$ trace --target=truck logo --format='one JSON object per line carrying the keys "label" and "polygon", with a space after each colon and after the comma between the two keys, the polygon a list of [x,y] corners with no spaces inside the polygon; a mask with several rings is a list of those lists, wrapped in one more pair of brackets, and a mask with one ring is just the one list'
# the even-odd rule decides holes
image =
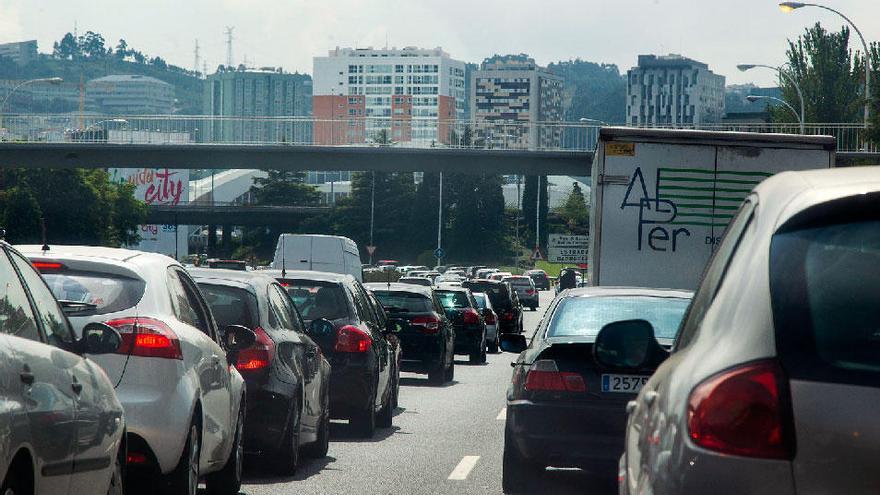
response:
{"label": "truck logo", "polygon": [[640,167],[636,167],[629,181],[620,209],[638,208],[637,248],[640,252],[644,246],[653,251],[676,252],[684,240],[692,237],[692,230],[696,227],[709,227],[709,234],[704,239],[705,244],[714,245],[719,241],[722,233],[741,203],[759,182],[772,174],[764,172],[719,171],[712,169],[657,168],[653,190],[649,190],[645,176]]}

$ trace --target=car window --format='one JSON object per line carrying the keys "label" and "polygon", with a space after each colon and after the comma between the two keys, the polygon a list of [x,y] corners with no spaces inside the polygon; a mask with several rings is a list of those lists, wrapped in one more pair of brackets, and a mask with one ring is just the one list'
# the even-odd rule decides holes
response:
{"label": "car window", "polygon": [[275,321],[273,326],[289,330],[300,331],[304,330],[299,325],[297,316],[290,300],[273,284],[268,287],[268,298],[270,309],[270,315]]}
{"label": "car window", "polygon": [[675,337],[690,300],[685,298],[639,296],[596,296],[592,297],[567,297],[560,301],[553,315],[546,333],[546,337],[575,336],[596,336],[604,325],[617,321],[635,319],[642,319],[652,323],[656,338],[671,339]]}
{"label": "car window", "polygon": [[880,373],[880,220],[849,222],[808,227],[775,234],[772,239],[770,258],[770,288],[779,353],[787,370],[791,367],[793,375],[815,380],[853,383],[850,377],[873,375],[873,384]]}
{"label": "car window", "polygon": [[473,294],[474,299],[476,303],[476,307],[482,310],[486,308],[486,295],[482,293],[476,293],[478,294]]}
{"label": "car window", "polygon": [[344,290],[340,284],[333,282],[324,282],[304,280],[288,280],[284,288],[289,297],[307,323],[315,319],[324,318],[331,320],[341,319],[349,317],[349,304]]}
{"label": "car window", "polygon": [[140,300],[145,292],[146,284],[143,280],[96,272],[64,271],[60,272],[44,270],[41,274],[57,300],[89,303],[96,306],[94,310],[90,311],[88,315],[96,315],[113,313],[134,307]]}
{"label": "car window", "polygon": [[231,325],[241,325],[253,330],[259,325],[259,314],[256,296],[244,288],[200,282],[199,287],[207,302],[218,326],[222,328]]}
{"label": "car window", "polygon": [[446,309],[455,309],[471,307],[471,305],[467,293],[458,291],[436,291],[441,304]]}
{"label": "car window", "polygon": [[177,305],[176,309],[178,317],[181,321],[195,327],[212,338],[214,338],[214,334],[210,325],[210,319],[202,302],[200,294],[194,283],[184,274],[179,269],[173,268],[169,268],[170,278],[173,283],[172,296]]}
{"label": "car window", "polygon": [[41,277],[26,259],[11,250],[9,254],[16,265],[24,281],[28,288],[34,303],[34,308],[46,334],[49,343],[57,346],[63,343],[73,342],[73,335],[67,319],[55,298]]}
{"label": "car window", "polygon": [[4,254],[0,253],[0,279],[2,283],[0,287],[0,329],[3,333],[37,341],[41,341],[35,316],[21,282],[9,258]]}
{"label": "car window", "polygon": [[403,312],[422,313],[432,311],[432,301],[427,296],[414,293],[399,291],[377,290],[373,292],[389,313]]}
{"label": "car window", "polygon": [[361,321],[371,323],[377,325],[375,315],[371,309],[371,307],[366,298],[366,295],[362,288],[355,283],[350,289],[354,299],[357,312]]}
{"label": "car window", "polygon": [[719,247],[714,253],[704,272],[703,278],[687,312],[679,336],[673,347],[674,350],[679,350],[684,348],[692,342],[706,313],[723,281],[727,267],[735,253],[743,234],[751,221],[755,206],[753,200],[747,199],[742,205],[738,213],[728,226]]}

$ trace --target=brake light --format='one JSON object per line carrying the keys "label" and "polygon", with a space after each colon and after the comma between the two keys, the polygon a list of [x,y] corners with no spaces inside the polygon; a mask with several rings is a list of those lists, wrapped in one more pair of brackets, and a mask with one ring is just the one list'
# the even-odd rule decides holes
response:
{"label": "brake light", "polygon": [[505,320],[512,320],[514,319],[514,315],[513,311],[504,311],[506,312],[502,313],[502,319]]}
{"label": "brake light", "polygon": [[410,322],[411,326],[420,327],[423,334],[435,334],[439,332],[440,320],[431,314],[430,316],[414,316]]}
{"label": "brake light", "polygon": [[792,459],[794,446],[786,426],[790,417],[783,391],[787,381],[781,368],[775,361],[759,361],[720,373],[698,385],[690,395],[688,407],[688,427],[691,440],[698,446],[727,454],[749,457],[781,459]]}
{"label": "brake light", "polygon": [[122,338],[121,344],[116,352],[120,354],[129,354],[134,356],[173,359],[183,359],[180,343],[176,334],[162,321],[146,317],[128,317],[115,319],[105,323],[116,329],[120,334]]}
{"label": "brake light", "polygon": [[269,367],[274,359],[275,353],[275,343],[262,327],[256,327],[254,330],[256,337],[255,343],[250,347],[239,352],[235,367],[241,372],[251,372],[261,370]]}
{"label": "brake light", "polygon": [[334,347],[334,351],[339,352],[361,353],[366,352],[372,347],[372,338],[369,334],[354,326],[347,325],[337,329],[336,343]]}
{"label": "brake light", "polygon": [[535,294],[535,290],[530,288],[526,290],[526,294],[529,295],[533,295]]}
{"label": "brake light", "polygon": [[485,323],[488,325],[494,325],[497,323],[497,319],[496,315],[493,311],[489,311],[485,316]]}
{"label": "brake light", "polygon": [[538,360],[530,367],[526,377],[525,388],[528,391],[586,392],[586,385],[581,375],[573,372],[559,372],[555,361],[551,360]]}
{"label": "brake light", "polygon": [[463,321],[466,324],[477,324],[480,322],[480,318],[479,313],[475,310],[471,308],[462,311]]}
{"label": "brake light", "polygon": [[145,454],[139,452],[135,452],[129,451],[127,454],[127,464],[143,464],[147,462],[147,458]]}
{"label": "brake light", "polygon": [[57,262],[41,261],[32,261],[32,265],[39,271],[54,271],[62,269],[66,267],[61,263]]}

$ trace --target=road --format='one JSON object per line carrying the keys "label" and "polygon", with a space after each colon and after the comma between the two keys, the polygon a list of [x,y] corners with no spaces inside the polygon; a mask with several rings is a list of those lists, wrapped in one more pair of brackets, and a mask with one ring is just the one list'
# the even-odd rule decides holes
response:
{"label": "road", "polygon": [[[358,439],[344,422],[333,422],[329,456],[319,460],[304,460],[295,477],[281,478],[260,471],[260,466],[248,465],[242,492],[249,495],[318,494],[501,494],[505,394],[511,377],[511,364],[515,354],[489,354],[486,365],[469,365],[464,355],[456,362],[455,381],[443,387],[428,387],[425,375],[403,373],[401,379],[400,404],[391,429],[379,429],[374,439]],[[548,470],[534,485],[526,488],[523,493],[583,494],[614,493],[614,473],[609,473],[603,482],[576,470]],[[552,298],[552,292],[542,292],[541,307],[535,312],[526,311],[524,321],[527,336],[531,336]]]}

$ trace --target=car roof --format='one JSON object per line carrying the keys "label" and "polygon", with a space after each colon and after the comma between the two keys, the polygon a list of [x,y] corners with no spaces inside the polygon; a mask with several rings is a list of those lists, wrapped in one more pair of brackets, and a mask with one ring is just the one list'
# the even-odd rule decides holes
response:
{"label": "car roof", "polygon": [[146,258],[161,258],[166,262],[170,257],[161,254],[122,248],[116,248],[93,246],[71,245],[49,245],[50,249],[44,252],[42,245],[30,244],[32,245],[16,245],[15,248],[23,254],[29,255],[36,255],[56,258],[69,258],[73,257],[84,258],[91,258],[95,260],[106,260],[112,262],[127,262],[139,257]]}
{"label": "car roof", "polygon": [[562,297],[590,297],[613,296],[637,296],[660,297],[685,298],[689,299],[693,297],[693,291],[673,289],[634,287],[623,287],[604,286],[600,287],[587,287],[568,289],[562,293]]}
{"label": "car roof", "polygon": [[437,289],[437,290],[441,291],[454,292],[470,292],[470,289],[462,286],[442,286]]}
{"label": "car roof", "polygon": [[399,292],[409,292],[424,295],[430,298],[433,289],[429,287],[420,285],[400,283],[389,283],[376,282],[372,283],[367,283],[363,286],[372,291],[380,290],[387,290]]}
{"label": "car roof", "polygon": [[187,270],[197,282],[203,282],[207,283],[216,282],[222,283],[222,285],[230,285],[258,287],[271,285],[276,282],[274,278],[266,274],[260,272],[225,269],[199,268],[189,268]]}
{"label": "car roof", "polygon": [[257,273],[262,273],[275,278],[292,279],[300,279],[320,281],[338,282],[355,281],[353,275],[331,272],[325,272],[305,270],[285,270],[282,278],[282,270],[274,269],[268,270],[261,270]]}

